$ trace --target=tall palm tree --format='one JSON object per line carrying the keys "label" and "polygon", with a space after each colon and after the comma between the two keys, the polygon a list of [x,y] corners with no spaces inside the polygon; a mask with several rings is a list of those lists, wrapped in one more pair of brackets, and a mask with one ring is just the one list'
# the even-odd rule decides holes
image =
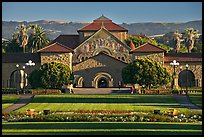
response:
{"label": "tall palm tree", "polygon": [[181,40],[180,39],[182,36],[182,34],[179,34],[178,31],[175,31],[173,35],[173,39],[175,43],[175,52],[178,53],[180,49],[180,44]]}
{"label": "tall palm tree", "polygon": [[29,40],[28,46],[31,51],[32,52],[40,49],[46,46],[49,42],[48,38],[46,37],[46,33],[44,29],[40,26],[36,24],[30,24],[29,27],[29,29],[33,30],[32,31],[30,35]]}
{"label": "tall palm tree", "polygon": [[199,37],[198,34],[198,30],[196,30],[192,28],[186,28],[185,31],[185,42],[188,49],[188,52],[191,53],[192,48],[193,50],[194,44],[194,38],[198,38]]}
{"label": "tall palm tree", "polygon": [[27,28],[24,24],[20,25],[19,25],[15,28],[17,29],[21,32],[20,33],[16,33],[17,35],[16,34],[17,38],[17,42],[21,43],[20,44],[20,47],[24,48],[23,49],[24,54],[25,52],[25,50],[28,43],[28,39]]}

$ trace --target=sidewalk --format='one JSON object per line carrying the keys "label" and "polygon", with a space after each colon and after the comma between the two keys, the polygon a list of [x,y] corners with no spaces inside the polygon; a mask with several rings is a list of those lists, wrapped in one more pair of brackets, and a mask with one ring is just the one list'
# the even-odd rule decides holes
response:
{"label": "sidewalk", "polygon": [[192,103],[187,95],[177,94],[175,94],[174,97],[175,101],[181,104],[181,106],[183,106],[189,109],[198,110],[203,110],[197,106],[193,104]]}
{"label": "sidewalk", "polygon": [[2,113],[10,113],[8,112],[14,111],[21,108],[22,107],[23,107],[29,103],[32,99],[34,96],[35,95],[29,94],[25,94],[21,95],[19,99],[18,99],[16,103],[2,110]]}

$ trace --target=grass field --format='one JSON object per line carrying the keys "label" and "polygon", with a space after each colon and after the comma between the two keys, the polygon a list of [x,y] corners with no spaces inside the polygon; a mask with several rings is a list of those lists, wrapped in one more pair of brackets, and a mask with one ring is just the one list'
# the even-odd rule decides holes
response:
{"label": "grass field", "polygon": [[2,95],[2,109],[3,109],[13,104],[14,103],[19,99],[20,95]]}
{"label": "grass field", "polygon": [[176,108],[180,111],[183,112],[190,111],[186,108],[182,108],[179,104],[175,102],[173,95],[72,95],[68,94],[66,95],[36,95],[32,101],[32,102],[27,105],[24,107],[16,111],[17,112],[24,112],[28,109],[33,108],[37,111],[43,111],[44,109],[48,109],[52,111],[65,111],[86,110],[119,110],[140,111],[146,112],[153,111],[156,109],[160,109],[158,110],[164,111],[171,108]]}
{"label": "grass field", "polygon": [[99,122],[47,122],[10,122],[8,123],[3,123],[2,126],[2,134],[5,135],[101,135],[99,134],[108,135],[162,135],[202,135],[202,123],[175,123],[153,122]]}
{"label": "grass field", "polygon": [[[202,135],[202,122],[191,123],[175,122],[2,122],[2,134],[5,135]],[[182,108],[179,104],[175,102],[173,95],[125,95],[123,94],[119,95],[115,94],[107,95],[81,95],[66,94],[62,95],[36,95],[31,103],[20,109],[14,112],[24,112],[28,109],[33,108],[38,111],[42,111],[46,109],[53,111],[64,111],[87,110],[123,110],[138,111],[149,112],[158,109],[162,111],[171,108],[175,108],[182,112],[189,112],[190,110],[186,108]],[[17,100],[19,96],[4,95],[2,98],[2,104],[11,103],[11,104]],[[198,100],[198,98],[191,95],[193,100]]]}

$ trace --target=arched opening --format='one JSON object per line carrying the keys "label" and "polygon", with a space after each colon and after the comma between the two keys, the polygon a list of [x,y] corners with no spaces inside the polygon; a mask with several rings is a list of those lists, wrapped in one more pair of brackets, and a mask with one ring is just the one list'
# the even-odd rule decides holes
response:
{"label": "arched opening", "polygon": [[100,48],[98,49],[93,52],[93,56],[99,54],[100,53],[104,53],[110,55],[112,55],[112,51],[110,49],[106,48]]}
{"label": "arched opening", "polygon": [[113,85],[113,79],[110,74],[109,74],[105,72],[99,72],[101,73],[97,73],[95,76],[92,81],[92,86],[96,88],[103,88],[112,87]]}
{"label": "arched opening", "polygon": [[17,88],[20,89],[18,88],[23,88],[27,86],[28,82],[27,77],[27,75],[24,70],[16,70],[12,72],[10,76],[10,87],[13,88]]}
{"label": "arched opening", "polygon": [[84,80],[82,76],[80,76],[76,78],[75,81],[76,83],[73,85],[76,87],[84,87]]}
{"label": "arched opening", "polygon": [[194,87],[195,85],[195,77],[192,71],[188,70],[184,70],[180,72],[179,75],[178,83],[180,87],[187,87],[185,86],[190,87]]}
{"label": "arched opening", "polygon": [[98,88],[107,88],[108,87],[108,83],[107,79],[103,78],[102,78],[98,80]]}

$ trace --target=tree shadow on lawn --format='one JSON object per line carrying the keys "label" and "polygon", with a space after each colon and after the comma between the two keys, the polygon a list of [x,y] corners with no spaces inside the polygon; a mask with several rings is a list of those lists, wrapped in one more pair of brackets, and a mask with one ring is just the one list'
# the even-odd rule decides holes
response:
{"label": "tree shadow on lawn", "polygon": [[165,122],[167,123],[161,122],[135,122],[111,122],[68,122],[29,122],[29,124],[25,122],[22,122],[25,124],[19,123],[3,124],[2,128],[5,129],[179,129],[198,130],[202,130],[202,126],[200,123],[200,125],[177,123],[171,123]]}
{"label": "tree shadow on lawn", "polygon": [[165,97],[156,97],[142,96],[138,97],[138,96],[127,98],[110,98],[112,97],[105,98],[95,97],[93,98],[89,97],[85,97],[81,98],[76,97],[72,96],[74,97],[52,96],[41,96],[37,97],[33,97],[35,98],[30,102],[33,103],[162,103],[166,104],[171,103],[176,103],[175,100],[169,97],[163,98]]}

